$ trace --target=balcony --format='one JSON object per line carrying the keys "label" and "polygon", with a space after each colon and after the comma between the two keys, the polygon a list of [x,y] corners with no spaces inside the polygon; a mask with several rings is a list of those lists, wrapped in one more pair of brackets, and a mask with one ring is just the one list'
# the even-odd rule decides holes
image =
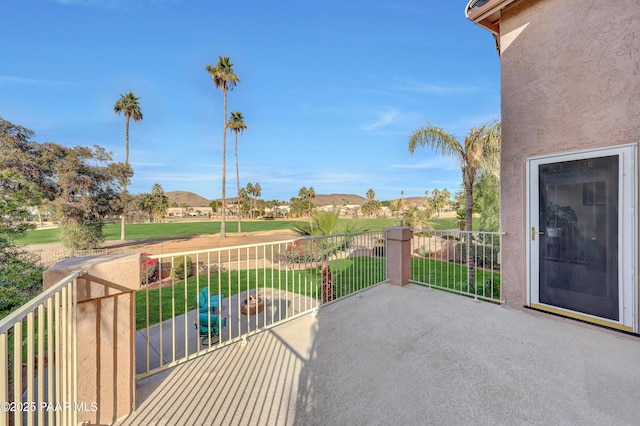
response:
{"label": "balcony", "polygon": [[[35,410],[0,413],[0,424],[78,424],[82,422],[125,425],[188,424],[321,424],[562,423],[633,424],[640,415],[640,406],[635,403],[640,377],[640,343],[637,338],[551,317],[501,307],[499,233],[413,232],[406,228],[392,228],[386,232],[285,241],[279,243],[146,256],[85,258],[66,266],[84,265],[85,272],[69,275],[20,312],[0,322],[1,397]],[[262,309],[245,312],[252,297],[263,302]],[[23,365],[23,375],[15,374],[14,365]]]}
{"label": "balcony", "polygon": [[637,402],[640,379],[640,343],[636,338],[546,316],[513,310],[413,284],[402,287],[384,283],[320,309],[317,315],[306,315],[253,336],[246,345],[229,346],[139,382],[136,411],[118,425],[180,424],[187,418],[190,424],[278,425],[351,424],[636,424],[640,414],[640,406]]}

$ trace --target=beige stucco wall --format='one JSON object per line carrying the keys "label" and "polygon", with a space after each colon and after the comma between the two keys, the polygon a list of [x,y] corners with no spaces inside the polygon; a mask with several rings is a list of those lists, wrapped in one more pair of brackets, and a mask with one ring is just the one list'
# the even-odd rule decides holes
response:
{"label": "beige stucco wall", "polygon": [[83,403],[85,407],[92,407],[85,411],[78,412],[78,421],[87,421],[91,424],[111,424],[116,420],[129,414],[135,406],[135,290],[141,287],[140,253],[106,255],[65,259],[44,272],[43,280],[45,290],[73,271],[82,270],[87,273],[77,280],[77,349],[78,363],[77,368],[78,400],[73,402]]}
{"label": "beige stucco wall", "polygon": [[529,235],[526,225],[526,158],[533,156],[640,142],[640,2],[636,0],[521,0],[502,12],[500,25],[503,135],[501,171],[502,218],[501,229],[506,232],[503,244],[503,293],[508,305],[521,308],[526,302],[526,246]]}

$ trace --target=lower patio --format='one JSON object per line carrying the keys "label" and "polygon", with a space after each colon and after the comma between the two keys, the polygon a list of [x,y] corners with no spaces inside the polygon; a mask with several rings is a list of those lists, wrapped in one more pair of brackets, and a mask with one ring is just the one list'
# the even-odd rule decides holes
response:
{"label": "lower patio", "polygon": [[636,337],[531,312],[523,312],[411,284],[400,287],[384,283],[320,308],[317,315],[305,315],[252,336],[246,345],[233,344],[139,381],[136,410],[116,425],[230,424],[234,425],[387,424],[636,424],[640,418],[640,340]]}

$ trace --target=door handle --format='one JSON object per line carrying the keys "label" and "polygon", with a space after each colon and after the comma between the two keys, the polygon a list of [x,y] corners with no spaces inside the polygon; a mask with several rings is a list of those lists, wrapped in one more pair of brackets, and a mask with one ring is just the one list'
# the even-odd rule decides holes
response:
{"label": "door handle", "polygon": [[536,234],[539,235],[544,235],[544,232],[538,232],[536,233],[535,227],[532,227],[531,230],[531,240],[534,241],[535,239]]}

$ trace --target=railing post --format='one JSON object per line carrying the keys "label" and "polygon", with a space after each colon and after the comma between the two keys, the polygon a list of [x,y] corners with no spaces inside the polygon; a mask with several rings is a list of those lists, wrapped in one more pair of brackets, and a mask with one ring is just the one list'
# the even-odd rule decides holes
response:
{"label": "railing post", "polygon": [[400,286],[404,286],[408,284],[411,277],[411,245],[413,237],[413,231],[410,227],[391,227],[386,229],[386,251],[387,279],[392,284]]}

